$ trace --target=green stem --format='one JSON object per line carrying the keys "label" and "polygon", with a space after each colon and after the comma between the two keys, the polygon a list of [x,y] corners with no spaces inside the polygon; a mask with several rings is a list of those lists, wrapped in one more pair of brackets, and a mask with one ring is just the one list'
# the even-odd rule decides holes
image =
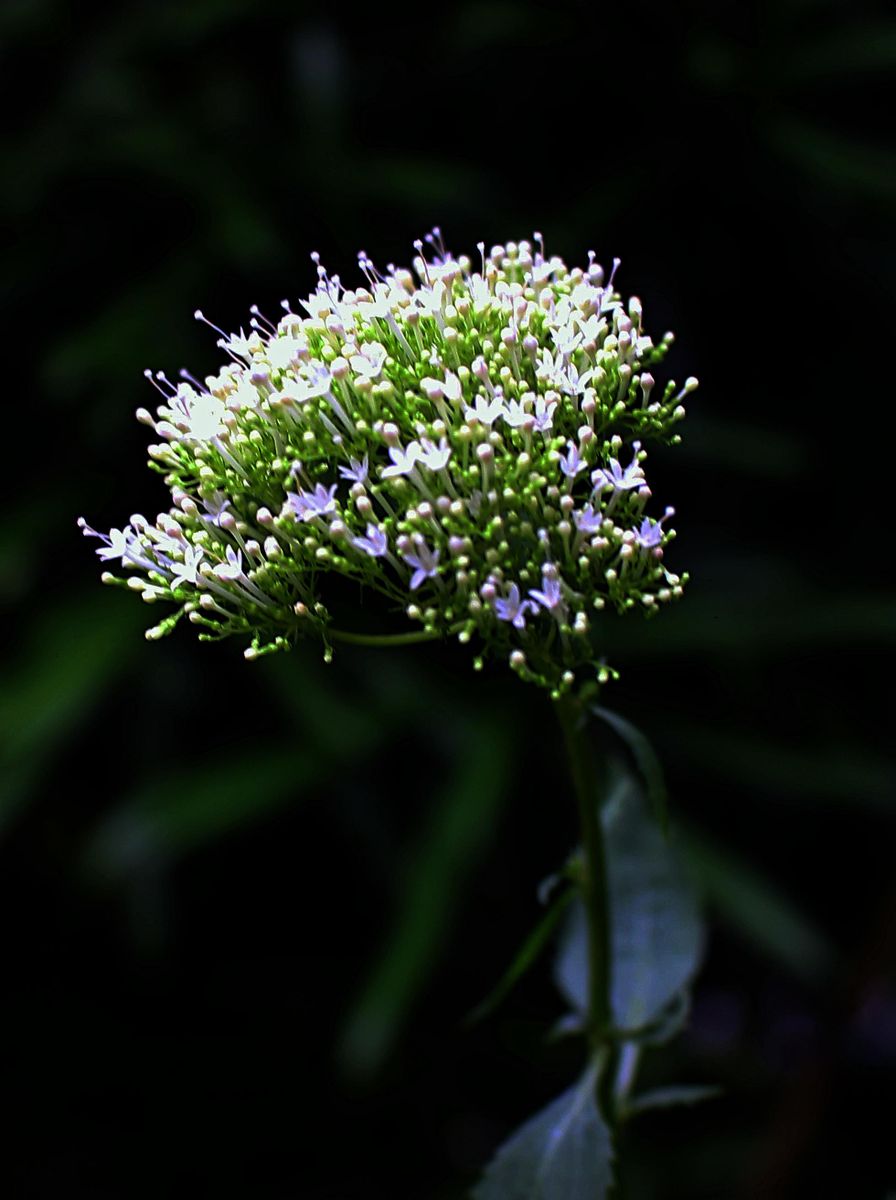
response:
{"label": "green stem", "polygon": [[612,1024],[610,1000],[610,982],[611,960],[609,899],[607,889],[606,858],[603,832],[595,774],[580,727],[583,706],[571,697],[563,697],[557,703],[557,711],[564,737],[570,771],[578,804],[583,856],[581,884],[588,930],[588,1032],[592,1047],[596,1050],[604,1044]]}
{"label": "green stem", "polygon": [[435,640],[445,635],[440,632],[434,631],[412,631],[405,633],[387,635],[365,634],[328,628],[325,635],[332,640],[353,644],[382,647],[398,646]]}

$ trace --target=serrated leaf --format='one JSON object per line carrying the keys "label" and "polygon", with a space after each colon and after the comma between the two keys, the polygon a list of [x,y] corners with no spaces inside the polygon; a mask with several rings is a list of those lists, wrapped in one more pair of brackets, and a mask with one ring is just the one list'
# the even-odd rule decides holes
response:
{"label": "serrated leaf", "polygon": [[[642,791],[631,778],[618,779],[602,812],[606,845],[611,937],[611,1010],[618,1029],[639,1029],[654,1023],[691,980],[700,962],[704,936],[696,895],[674,849],[648,812]],[[588,1000],[588,972],[585,910],[580,900],[571,910],[555,968],[555,981],[568,1000],[580,1012],[586,1012]]]}
{"label": "serrated leaf", "polygon": [[636,1096],[627,1101],[625,1107],[625,1117],[630,1117],[649,1110],[691,1105],[715,1098],[721,1094],[721,1090],[718,1086],[702,1085],[672,1085],[654,1089]]}
{"label": "serrated leaf", "polygon": [[501,1147],[473,1193],[473,1200],[604,1200],[612,1183],[612,1146],[610,1132],[599,1112],[595,1096],[597,1072],[593,1067],[583,1077],[580,1082],[520,1127]]}

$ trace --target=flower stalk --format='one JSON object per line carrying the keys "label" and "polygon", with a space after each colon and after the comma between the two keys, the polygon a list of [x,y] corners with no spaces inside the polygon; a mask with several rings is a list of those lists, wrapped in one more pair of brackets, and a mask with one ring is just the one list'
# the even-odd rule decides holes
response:
{"label": "flower stalk", "polygon": [[581,703],[567,694],[556,701],[556,709],[561,727],[578,807],[582,852],[580,871],[580,884],[586,916],[588,939],[588,1038],[595,1055],[605,1047],[612,1024],[610,996],[611,973],[610,908],[607,881],[606,856],[597,785],[581,727],[583,712]]}

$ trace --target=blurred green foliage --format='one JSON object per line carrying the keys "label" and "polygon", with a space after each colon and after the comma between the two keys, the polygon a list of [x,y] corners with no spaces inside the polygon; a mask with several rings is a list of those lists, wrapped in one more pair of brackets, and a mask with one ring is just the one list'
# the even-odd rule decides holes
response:
{"label": "blurred green foliage", "polygon": [[303,651],[249,668],[234,647],[197,647],[187,632],[157,646],[141,640],[151,615],[128,597],[104,592],[75,517],[113,524],[162,501],[131,412],[146,400],[142,368],[210,370],[219,355],[189,317],[199,304],[229,329],[311,286],[310,249],[348,278],[357,248],[396,261],[435,220],[455,247],[543,230],[552,249],[623,256],[623,283],[679,335],[672,369],[702,377],[681,448],[658,462],[663,494],[675,497],[681,536],[670,552],[694,577],[687,601],[655,623],[607,622],[608,653],[623,677],[601,700],[649,734],[665,767],[672,821],[708,899],[712,930],[689,1033],[659,1053],[647,1088],[677,1078],[721,1082],[726,1099],[689,1111],[640,1117],[626,1134],[627,1195],[667,1200],[840,1195],[879,1200],[893,1183],[886,1115],[871,1099],[893,1091],[896,906],[891,890],[894,805],[890,683],[896,628],[889,549],[891,410],[884,362],[896,276],[892,131],[893,17],[881,3],[719,5],[700,0],[658,10],[467,0],[411,22],[378,8],[352,14],[240,0],[78,6],[58,0],[11,1],[0,9],[0,58],[8,127],[0,149],[3,224],[13,233],[0,272],[11,331],[0,584],[8,642],[0,691],[5,1087],[16,1111],[0,1179],[11,1196],[159,1196],[174,1177],[200,1194],[460,1198],[500,1139],[569,1083],[569,1048],[544,1044],[557,1001],[544,969],[528,971],[494,1017],[466,1033],[458,1027],[539,918],[536,884],[565,861],[576,832],[552,714],[512,679],[473,676],[451,649],[339,653],[331,669]]}

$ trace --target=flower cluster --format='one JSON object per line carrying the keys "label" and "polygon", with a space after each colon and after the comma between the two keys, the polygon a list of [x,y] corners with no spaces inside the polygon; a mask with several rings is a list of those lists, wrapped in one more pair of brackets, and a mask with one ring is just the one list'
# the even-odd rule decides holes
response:
{"label": "flower cluster", "polygon": [[230,362],[201,383],[184,372],[178,384],[146,372],[164,398],[155,415],[141,408],[137,417],[156,432],[148,454],[170,488],[172,507],[153,522],[138,514],[107,536],[79,522],[86,535],[99,538],[100,560],[121,563],[123,578],[106,572],[102,578],[178,608],[146,635],[161,637],[185,614],[206,639],[241,633],[253,638],[247,657],[286,647],[302,634],[317,634],[331,652],[333,575],[344,576],[385,596],[426,637],[456,636],[508,661],[521,676],[560,694],[586,673],[608,676],[592,624],[603,608],[652,610],[681,594],[684,581],[663,565],[671,508],[657,520],[646,513],[651,494],[644,474],[645,441],[676,442],[683,399],[697,380],[658,388],[650,371],[672,345],[669,333],[657,345],[644,333],[640,301],[623,302],[609,277],[589,252],[587,267],[570,269],[557,256],[546,257],[541,238],[480,249],[476,259],[448,254],[436,229],[417,249],[413,272],[391,266],[382,274],[362,252],[358,260],[364,283],[350,290],[317,263],[318,286],[295,312],[287,301],[276,324],[254,309],[249,332],[219,337]]}

